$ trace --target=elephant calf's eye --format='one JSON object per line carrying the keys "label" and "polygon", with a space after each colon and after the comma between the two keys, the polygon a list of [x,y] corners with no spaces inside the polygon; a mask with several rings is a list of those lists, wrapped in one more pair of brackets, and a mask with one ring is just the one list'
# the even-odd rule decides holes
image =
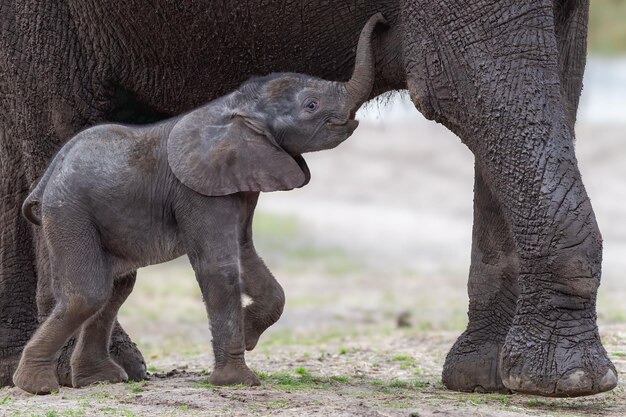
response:
{"label": "elephant calf's eye", "polygon": [[312,112],[316,110],[317,110],[318,106],[319,105],[317,100],[311,99],[310,99],[305,102],[305,107],[308,111]]}

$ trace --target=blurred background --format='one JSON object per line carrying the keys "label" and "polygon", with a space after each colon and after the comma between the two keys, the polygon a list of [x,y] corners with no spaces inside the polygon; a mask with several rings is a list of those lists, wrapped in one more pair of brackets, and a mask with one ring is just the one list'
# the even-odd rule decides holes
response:
{"label": "blurred background", "polygon": [[[304,189],[262,195],[255,220],[255,240],[258,251],[286,291],[287,303],[282,319],[263,336],[257,349],[248,355],[249,361],[261,363],[278,349],[341,354],[353,348],[417,352],[436,352],[422,366],[438,379],[445,353],[465,326],[468,301],[466,291],[471,239],[473,187],[473,156],[458,138],[441,126],[424,119],[411,104],[406,94],[397,94],[384,101],[370,104],[357,115],[362,124],[351,139],[334,151],[306,155],[313,179]],[[600,331],[614,362],[624,362],[626,346],[626,94],[626,0],[592,1],[589,56],[577,128],[577,152],[581,170],[604,237],[603,279],[598,302]],[[123,308],[119,319],[145,355],[150,370],[189,366],[210,367],[210,335],[200,293],[186,257],[166,264],[142,269],[134,292]]]}

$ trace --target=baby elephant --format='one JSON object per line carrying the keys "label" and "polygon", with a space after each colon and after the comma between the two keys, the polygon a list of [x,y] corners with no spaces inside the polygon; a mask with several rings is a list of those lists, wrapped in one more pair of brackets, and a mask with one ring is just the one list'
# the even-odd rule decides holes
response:
{"label": "baby elephant", "polygon": [[[283,291],[256,253],[252,241],[251,222],[259,193],[303,187],[311,176],[301,153],[334,148],[351,135],[359,123],[353,119],[357,108],[369,98],[375,77],[371,38],[375,25],[385,21],[380,13],[369,20],[361,33],[353,76],[347,83],[333,82],[293,73],[274,74],[249,80],[232,93],[184,115],[149,126],[100,125],[76,134],[59,152],[23,205],[24,217],[41,227],[49,249],[56,306],[26,345],[13,379],[17,386],[32,393],[44,394],[58,389],[54,363],[59,351],[73,333],[80,331],[71,361],[73,386],[80,387],[98,381],[126,381],[126,372],[108,356],[108,342],[117,311],[128,293],[116,288],[116,278],[144,266],[159,263],[187,254],[193,266],[210,318],[215,364],[210,383],[259,385],[259,379],[246,365],[243,351],[253,349],[261,333],[281,316],[284,303]],[[252,298],[252,304],[242,308],[242,295]],[[32,209],[40,204],[40,218]]]}

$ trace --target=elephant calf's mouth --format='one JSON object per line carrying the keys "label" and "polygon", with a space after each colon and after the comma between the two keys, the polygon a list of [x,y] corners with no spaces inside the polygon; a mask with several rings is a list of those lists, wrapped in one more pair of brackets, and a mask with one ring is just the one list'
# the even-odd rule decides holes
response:
{"label": "elephant calf's mouth", "polygon": [[356,129],[356,127],[358,127],[359,122],[356,120],[352,118],[341,119],[337,118],[331,118],[326,122],[327,126],[340,128],[340,127],[344,128],[346,127],[352,130]]}

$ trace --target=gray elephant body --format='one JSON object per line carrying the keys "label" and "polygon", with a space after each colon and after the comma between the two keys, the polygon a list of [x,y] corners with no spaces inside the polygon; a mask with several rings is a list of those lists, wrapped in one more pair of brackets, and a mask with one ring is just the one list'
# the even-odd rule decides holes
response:
{"label": "gray elephant body", "polygon": [[[0,107],[0,385],[8,385],[26,341],[53,307],[48,255],[40,233],[21,220],[18,208],[54,153],[75,132],[101,122],[143,123],[168,118],[228,92],[252,75],[283,71],[304,72],[327,79],[348,79],[360,26],[374,13],[383,12],[391,28],[378,34],[375,45],[376,79],[370,97],[392,90],[407,89],[418,111],[452,130],[475,155],[474,223],[469,284],[468,326],[445,358],[442,380],[447,388],[464,391],[517,391],[539,395],[569,397],[606,391],[617,385],[616,371],[601,343],[596,321],[595,303],[601,274],[602,239],[578,169],[574,149],[574,126],[585,66],[589,0],[488,1],[482,0],[381,0],[310,2],[287,1],[255,2],[199,0],[185,3],[166,1],[82,2],[70,1],[0,0],[0,56]],[[142,356],[120,326],[116,325],[110,348],[115,360],[137,381],[147,374]],[[57,371],[61,382],[69,385],[69,359],[74,345],[69,342],[58,362]],[[248,275],[270,278],[258,261],[248,267]],[[135,279],[133,272],[117,282],[129,292]]]}

